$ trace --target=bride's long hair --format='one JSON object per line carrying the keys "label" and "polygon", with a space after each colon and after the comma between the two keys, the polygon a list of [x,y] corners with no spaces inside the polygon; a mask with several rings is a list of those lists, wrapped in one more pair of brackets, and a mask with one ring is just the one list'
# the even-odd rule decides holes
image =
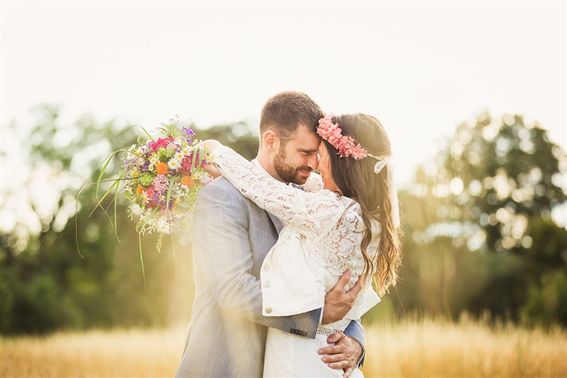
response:
{"label": "bride's long hair", "polygon": [[[397,273],[401,263],[401,232],[399,228],[394,226],[392,215],[392,205],[389,191],[388,172],[388,164],[378,174],[374,173],[375,158],[369,157],[358,160],[348,157],[341,158],[334,147],[327,142],[323,140],[329,154],[332,175],[335,182],[344,195],[357,201],[361,208],[363,221],[366,227],[361,247],[365,262],[364,276],[372,275],[380,295],[385,294],[390,286],[396,285]],[[374,117],[364,114],[351,114],[333,117],[333,123],[338,123],[343,135],[350,136],[367,150],[369,154],[377,156],[391,155],[389,138],[380,122]],[[378,221],[381,227],[378,251],[369,251],[372,238],[372,221]]]}

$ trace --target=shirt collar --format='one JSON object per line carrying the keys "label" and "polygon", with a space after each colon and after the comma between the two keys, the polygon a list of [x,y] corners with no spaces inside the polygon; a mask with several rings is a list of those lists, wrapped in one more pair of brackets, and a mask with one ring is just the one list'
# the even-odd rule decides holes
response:
{"label": "shirt collar", "polygon": [[264,168],[259,162],[256,158],[251,161],[251,162],[253,165],[260,169],[260,171],[266,175],[271,177],[273,178]]}

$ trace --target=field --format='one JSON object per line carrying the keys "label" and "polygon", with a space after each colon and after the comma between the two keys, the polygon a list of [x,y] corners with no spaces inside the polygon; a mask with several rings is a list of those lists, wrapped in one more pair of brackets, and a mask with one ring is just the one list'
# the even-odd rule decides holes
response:
{"label": "field", "polygon": [[[457,323],[435,320],[405,321],[394,324],[384,324],[367,327],[367,356],[364,372],[367,377],[415,377],[419,376],[454,377],[567,377],[567,331],[558,329],[545,330],[537,329],[530,330],[506,325],[491,327],[484,323],[464,319]],[[32,337],[8,338],[0,339],[0,377],[152,377],[173,375],[182,351],[185,334],[183,327],[163,330],[131,330],[91,331],[84,333],[58,333],[44,338]]]}

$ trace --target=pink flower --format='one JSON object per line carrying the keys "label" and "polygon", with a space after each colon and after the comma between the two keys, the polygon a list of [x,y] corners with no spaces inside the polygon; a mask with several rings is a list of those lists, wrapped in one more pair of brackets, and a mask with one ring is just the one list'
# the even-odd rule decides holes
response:
{"label": "pink flower", "polygon": [[343,136],[342,131],[337,123],[332,123],[332,115],[328,114],[319,120],[319,125],[317,129],[317,133],[337,150],[341,157],[352,157],[356,160],[362,159],[368,156],[368,152],[359,144],[357,144],[353,138],[349,136]]}
{"label": "pink flower", "polygon": [[153,186],[149,186],[146,190],[146,192],[147,196],[151,198],[154,197],[155,193],[155,190]]}
{"label": "pink flower", "polygon": [[190,173],[191,169],[192,161],[192,155],[186,155],[183,159],[181,163],[181,169],[180,171],[185,174]]}
{"label": "pink flower", "polygon": [[169,182],[168,181],[167,176],[163,175],[157,175],[154,180],[154,187],[156,191],[160,194],[162,194],[166,192],[168,187]]}
{"label": "pink flower", "polygon": [[171,137],[163,138],[159,138],[155,141],[150,141],[148,145],[153,151],[157,151],[160,148],[167,148],[167,147],[172,140],[173,142],[173,138],[170,136]]}

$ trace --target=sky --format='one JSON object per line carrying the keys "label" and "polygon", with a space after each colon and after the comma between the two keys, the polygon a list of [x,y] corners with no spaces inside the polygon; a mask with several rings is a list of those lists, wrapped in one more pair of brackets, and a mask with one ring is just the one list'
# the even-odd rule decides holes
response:
{"label": "sky", "polygon": [[260,3],[132,2],[54,2],[2,1],[1,34],[1,76],[0,121],[3,126],[13,121],[25,124],[33,105],[46,102],[61,105],[64,120],[71,122],[85,112],[101,120],[114,118],[151,128],[175,115],[192,119],[201,127],[244,120],[256,128],[261,107],[269,97],[283,90],[304,90],[327,111],[334,113],[365,112],[377,117],[389,133],[394,151],[394,164],[398,186],[406,186],[418,164],[432,157],[460,122],[472,120],[486,110],[497,116],[507,113],[520,113],[548,130],[552,141],[567,149],[566,3],[562,2],[486,2],[351,2],[337,3],[315,2]]}

